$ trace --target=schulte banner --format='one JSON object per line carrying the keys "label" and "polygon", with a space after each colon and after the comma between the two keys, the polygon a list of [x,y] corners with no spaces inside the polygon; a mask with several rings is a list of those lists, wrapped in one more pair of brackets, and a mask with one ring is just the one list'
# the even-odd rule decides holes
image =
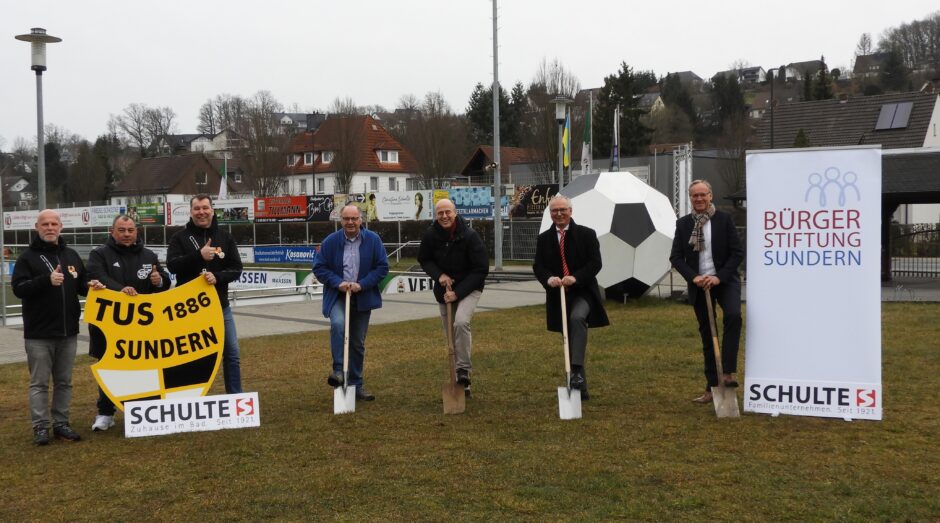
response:
{"label": "schulte banner", "polygon": [[104,357],[91,367],[98,384],[115,405],[122,409],[124,401],[185,398],[206,395],[219,368],[224,340],[224,325],[221,307],[216,290],[202,278],[196,278],[186,284],[161,293],[131,296],[112,290],[89,290],[84,316],[87,322],[101,329],[107,341]]}
{"label": "schulte banner", "polygon": [[881,259],[881,150],[867,146],[850,148],[749,151],[746,158],[748,227],[747,234],[747,300],[745,412],[882,420],[880,263]]}

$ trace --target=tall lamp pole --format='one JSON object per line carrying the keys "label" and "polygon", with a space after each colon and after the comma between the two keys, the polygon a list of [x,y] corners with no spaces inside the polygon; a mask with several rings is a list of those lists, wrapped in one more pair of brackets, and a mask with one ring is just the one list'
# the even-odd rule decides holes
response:
{"label": "tall lamp pole", "polygon": [[14,36],[18,40],[31,42],[31,68],[36,74],[37,106],[37,140],[39,209],[46,209],[46,191],[44,145],[42,86],[42,74],[46,69],[46,43],[60,43],[63,39],[46,34],[45,28],[31,28],[31,33]]}
{"label": "tall lamp pole", "polygon": [[558,193],[562,190],[564,183],[563,148],[563,128],[566,117],[566,108],[568,103],[572,101],[559,93],[552,101],[555,105],[555,118],[558,125],[558,167],[557,171],[559,176],[558,181]]}
{"label": "tall lamp pole", "polygon": [[494,270],[502,270],[503,255],[502,250],[503,237],[501,213],[502,211],[501,178],[500,121],[499,105],[501,91],[498,76],[497,4],[497,0],[492,0],[493,20],[493,83],[492,87],[493,107],[493,127],[494,139],[493,148],[494,152],[493,165],[493,173],[494,179],[493,183],[494,211],[493,223],[494,227]]}
{"label": "tall lamp pole", "polygon": [[773,69],[770,72],[770,148],[774,150],[774,87],[775,79],[773,73]]}

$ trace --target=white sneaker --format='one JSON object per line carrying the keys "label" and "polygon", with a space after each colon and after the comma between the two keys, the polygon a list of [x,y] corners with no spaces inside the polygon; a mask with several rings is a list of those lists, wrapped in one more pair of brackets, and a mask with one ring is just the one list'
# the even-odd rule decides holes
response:
{"label": "white sneaker", "polygon": [[103,431],[108,429],[114,426],[114,421],[113,416],[97,415],[94,422],[92,426],[92,431]]}

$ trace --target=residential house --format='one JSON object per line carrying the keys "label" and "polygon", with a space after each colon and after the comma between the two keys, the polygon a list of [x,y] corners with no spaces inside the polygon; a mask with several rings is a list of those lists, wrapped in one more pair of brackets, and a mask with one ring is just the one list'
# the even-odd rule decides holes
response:
{"label": "residential house", "polygon": [[705,87],[705,81],[692,71],[682,71],[669,74],[673,74],[678,75],[681,85],[687,89],[691,94],[703,92]]}
{"label": "residential house", "polygon": [[[769,87],[763,87],[758,90],[754,91],[748,95],[749,100],[747,100],[748,110],[749,117],[755,120],[759,120],[770,109],[770,91]],[[801,101],[799,88],[792,84],[775,85],[773,96],[776,101],[776,107],[787,104],[796,103]]]}
{"label": "residential house", "polygon": [[353,174],[348,187],[348,192],[393,191],[413,190],[417,171],[417,162],[409,151],[397,140],[372,116],[335,116],[327,118],[314,132],[305,132],[295,136],[288,147],[286,182],[284,192],[291,194],[331,194],[337,192],[337,156],[342,148],[351,147],[355,154]]}
{"label": "residential house", "polygon": [[759,66],[721,71],[715,74],[712,78],[723,76],[727,78],[736,77],[740,84],[746,86],[751,86],[763,83],[766,81],[766,70]]}
{"label": "residential house", "polygon": [[[773,147],[783,148],[792,146],[798,133],[802,131],[811,146],[840,146],[880,144],[884,150],[940,148],[940,95],[928,92],[908,92],[883,95],[803,102],[775,107]],[[914,208],[902,207],[894,217],[918,224],[924,215],[932,220],[940,214],[940,202],[929,202],[910,199],[905,203],[932,204]],[[756,138],[762,148],[770,148],[770,121],[765,116],[757,127]],[[934,173],[940,172],[940,165],[933,164]]]}
{"label": "residential house", "polygon": [[232,130],[227,129],[213,135],[201,134],[188,134],[162,135],[153,141],[148,149],[152,155],[170,155],[197,152],[211,153],[243,148],[243,142],[240,136]]}
{"label": "residential house", "polygon": [[[500,147],[500,175],[503,183],[513,183],[512,174],[526,175],[537,169],[540,159],[536,150],[528,148],[510,147]],[[479,145],[472,154],[460,171],[460,175],[469,179],[479,179],[481,183],[492,182],[492,172],[487,170],[495,161],[494,148],[490,145]]]}
{"label": "residential house", "polygon": [[811,77],[817,73],[822,68],[826,68],[826,64],[820,60],[812,60],[808,61],[791,63],[786,65],[786,81],[802,81],[807,75]]}
{"label": "residential house", "polygon": [[316,130],[322,122],[326,120],[326,115],[322,113],[272,113],[279,126],[289,134],[293,134]]}
{"label": "residential house", "polygon": [[[201,153],[189,153],[161,157],[143,158],[133,165],[122,181],[116,186],[111,195],[111,204],[116,205],[151,202],[186,202],[193,194],[205,193],[214,196],[219,194],[222,160],[211,160]],[[235,182],[235,177],[230,175],[227,191],[230,197],[250,193],[250,185],[243,180]]]}
{"label": "residential house", "polygon": [[654,114],[665,107],[664,103],[659,92],[654,92],[635,96],[638,100],[638,108],[650,114]]}
{"label": "residential house", "polygon": [[37,200],[35,189],[26,178],[14,173],[9,169],[4,169],[0,180],[2,180],[2,185],[3,207],[4,211],[11,211],[31,208],[33,203]]}
{"label": "residential house", "polygon": [[880,76],[884,66],[889,56],[889,53],[879,52],[868,55],[861,55],[856,57],[855,63],[853,69],[853,74],[856,78],[863,79],[876,79]]}

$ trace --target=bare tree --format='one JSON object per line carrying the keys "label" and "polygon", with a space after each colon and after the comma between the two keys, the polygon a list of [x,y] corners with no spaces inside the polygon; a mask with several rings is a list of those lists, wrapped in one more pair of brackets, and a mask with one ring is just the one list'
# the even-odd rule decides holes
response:
{"label": "bare tree", "polygon": [[253,185],[256,196],[269,196],[281,194],[285,185],[285,167],[284,156],[288,138],[281,130],[273,114],[283,111],[283,106],[267,91],[259,91],[243,105],[238,97],[233,98],[228,106],[233,115],[240,114],[235,130],[244,141],[245,148],[237,150],[243,169]]}
{"label": "bare tree", "polygon": [[197,126],[197,131],[204,134],[213,135],[221,131],[219,118],[216,112],[216,106],[211,99],[205,102],[199,109],[199,123]]}
{"label": "bare tree", "polygon": [[[553,99],[559,95],[574,100],[580,90],[580,84],[577,78],[556,58],[549,63],[546,59],[542,60],[529,87],[527,94],[527,107],[520,116],[521,122],[521,143],[523,147],[534,149],[539,160],[537,170],[545,174],[540,181],[547,183],[557,181],[557,174],[554,179],[547,174],[557,170],[558,144],[557,130],[559,125],[555,119]],[[572,136],[577,136],[574,122],[572,122]],[[581,111],[571,113],[580,115]]]}
{"label": "bare tree", "polygon": [[163,136],[169,135],[175,133],[175,127],[174,120],[176,115],[172,108],[168,107],[160,108],[148,108],[146,111],[145,127],[151,141],[158,139]]}
{"label": "bare tree", "polygon": [[652,135],[652,144],[684,143],[693,140],[693,126],[687,114],[676,106],[667,106],[657,111],[641,117],[642,123],[653,130]]}
{"label": "bare tree", "polygon": [[733,193],[742,190],[745,185],[745,154],[751,138],[751,124],[747,116],[742,113],[736,113],[724,120],[721,134],[717,137],[718,154],[722,161],[719,167],[719,173],[729,191]]}
{"label": "bare tree", "polygon": [[365,133],[365,120],[359,115],[359,110],[351,98],[347,97],[344,99],[336,98],[330,108],[331,118],[335,118],[334,126],[335,132],[332,136],[325,137],[333,142],[324,145],[332,148],[333,157],[332,166],[336,169],[335,184],[337,193],[350,193],[352,179],[358,167],[361,146]]}
{"label": "bare tree", "polygon": [[124,135],[127,141],[135,145],[139,151],[140,157],[145,157],[150,138],[147,127],[148,117],[148,109],[146,105],[137,103],[132,103],[123,109],[122,114],[117,116],[117,126]]}
{"label": "bare tree", "polygon": [[856,57],[860,56],[869,55],[872,53],[872,41],[870,33],[865,32],[861,35],[856,47],[855,54]]}
{"label": "bare tree", "polygon": [[400,137],[403,144],[414,156],[417,163],[420,182],[425,189],[440,186],[439,182],[447,175],[455,174],[471,150],[465,121],[455,114],[440,92],[430,92],[425,95],[423,103],[417,108],[413,109],[415,116]]}

